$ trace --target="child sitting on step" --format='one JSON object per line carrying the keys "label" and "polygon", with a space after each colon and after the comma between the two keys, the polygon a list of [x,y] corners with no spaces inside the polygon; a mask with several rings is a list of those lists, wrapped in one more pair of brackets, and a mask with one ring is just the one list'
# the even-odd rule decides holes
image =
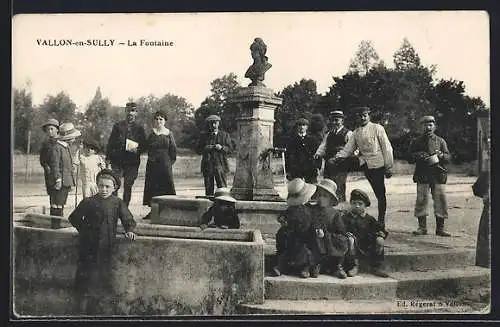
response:
{"label": "child sitting on step", "polygon": [[203,230],[209,227],[217,227],[223,229],[240,229],[240,221],[234,205],[238,201],[232,197],[228,188],[218,188],[214,194],[214,204],[202,215],[200,228]]}
{"label": "child sitting on step", "polygon": [[314,262],[311,250],[307,246],[309,242],[312,217],[311,216],[312,212],[309,208],[311,204],[309,203],[318,186],[307,183],[302,178],[295,178],[287,184],[288,194],[287,200],[288,208],[277,218],[281,225],[276,235],[277,264],[273,269],[273,274],[278,277],[283,273],[298,273],[300,277],[305,278],[310,277],[310,271]]}
{"label": "child sitting on step", "polygon": [[312,198],[318,201],[311,204],[312,213],[311,237],[308,246],[313,255],[314,263],[311,273],[311,277],[317,277],[320,271],[322,265],[326,268],[325,271],[332,272],[334,276],[343,279],[347,277],[343,267],[343,261],[348,249],[348,244],[345,227],[340,212],[334,208],[339,202],[336,194],[337,190],[337,185],[332,179],[324,179],[317,185],[317,189]]}
{"label": "child sitting on step", "polygon": [[364,256],[370,259],[371,273],[380,277],[390,277],[382,268],[384,257],[384,241],[388,234],[380,223],[372,216],[366,213],[366,208],[370,206],[370,201],[368,195],[360,189],[355,189],[351,192],[350,199],[351,208],[343,218],[347,233],[349,248],[346,259],[347,276],[352,277],[356,275],[358,271],[359,261],[358,256]]}

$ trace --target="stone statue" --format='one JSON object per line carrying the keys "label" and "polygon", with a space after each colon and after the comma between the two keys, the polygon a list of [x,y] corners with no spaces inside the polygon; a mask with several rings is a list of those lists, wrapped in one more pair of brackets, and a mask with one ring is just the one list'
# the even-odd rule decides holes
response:
{"label": "stone statue", "polygon": [[265,72],[273,66],[268,62],[268,58],[269,57],[265,56],[267,50],[267,46],[261,38],[255,38],[254,42],[250,45],[251,55],[253,59],[253,64],[246,70],[245,77],[250,79],[253,81],[247,86],[265,86],[262,82],[264,79]]}

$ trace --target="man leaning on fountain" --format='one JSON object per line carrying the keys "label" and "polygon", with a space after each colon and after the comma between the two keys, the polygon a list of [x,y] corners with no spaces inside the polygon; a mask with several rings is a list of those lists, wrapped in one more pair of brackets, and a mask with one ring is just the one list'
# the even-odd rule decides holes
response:
{"label": "man leaning on fountain", "polygon": [[229,166],[227,156],[233,148],[229,134],[219,129],[221,118],[216,115],[211,115],[206,118],[206,120],[208,131],[200,135],[196,153],[202,154],[201,171],[204,177],[205,195],[210,196],[214,195],[214,188],[216,183],[217,188],[227,187],[227,180],[226,176],[229,171]]}

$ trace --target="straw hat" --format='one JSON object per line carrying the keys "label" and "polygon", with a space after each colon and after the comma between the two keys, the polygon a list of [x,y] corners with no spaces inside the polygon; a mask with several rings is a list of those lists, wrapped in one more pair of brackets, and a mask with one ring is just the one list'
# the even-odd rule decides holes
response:
{"label": "straw hat", "polygon": [[317,186],[328,192],[333,197],[334,201],[334,206],[338,204],[339,202],[339,200],[336,194],[337,190],[337,186],[335,182],[333,180],[329,179],[323,179]]}
{"label": "straw hat", "polygon": [[215,189],[214,198],[216,200],[234,203],[238,201],[230,195],[230,190],[227,188],[224,187],[220,188]]}
{"label": "straw hat", "polygon": [[211,115],[207,117],[206,119],[207,123],[209,121],[221,121],[221,118],[217,115]]}
{"label": "straw hat", "polygon": [[59,126],[59,133],[60,137],[59,139],[64,141],[67,140],[73,139],[77,137],[81,136],[81,134],[79,130],[78,130],[74,127],[73,123],[64,123]]}
{"label": "straw hat", "polygon": [[58,120],[51,118],[52,119],[48,119],[42,126],[42,129],[45,129],[46,126],[54,126],[59,129],[59,124]]}
{"label": "straw hat", "polygon": [[307,203],[315,192],[318,186],[312,184],[306,183],[303,179],[299,178],[295,178],[288,183],[287,188],[288,191],[287,204],[291,206],[296,205],[301,205]]}
{"label": "straw hat", "polygon": [[345,117],[343,111],[339,110],[337,110],[330,112],[329,115],[330,118],[343,118]]}

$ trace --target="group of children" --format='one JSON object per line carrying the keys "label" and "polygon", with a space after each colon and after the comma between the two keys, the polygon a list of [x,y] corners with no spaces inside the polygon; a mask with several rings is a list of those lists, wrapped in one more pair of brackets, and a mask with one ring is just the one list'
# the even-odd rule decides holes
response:
{"label": "group of children", "polygon": [[281,225],[276,235],[277,264],[273,269],[274,276],[278,276],[284,273],[297,273],[301,278],[318,277],[321,271],[343,279],[358,275],[359,257],[364,256],[369,259],[372,274],[381,277],[389,277],[382,267],[384,257],[384,241],[388,234],[380,223],[373,217],[366,213],[366,208],[370,206],[370,200],[366,193],[358,189],[352,190],[350,198],[351,210],[344,211],[334,208],[339,202],[336,194],[337,188],[335,182],[329,179],[324,179],[316,185],[307,183],[303,179],[297,178],[288,183],[288,196],[287,201],[288,207],[278,219]]}

